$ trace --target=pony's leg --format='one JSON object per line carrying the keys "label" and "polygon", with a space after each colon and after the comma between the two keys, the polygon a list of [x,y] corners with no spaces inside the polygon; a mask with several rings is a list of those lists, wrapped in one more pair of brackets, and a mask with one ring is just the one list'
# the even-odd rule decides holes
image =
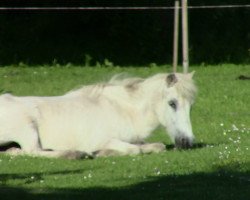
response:
{"label": "pony's leg", "polygon": [[100,150],[94,153],[97,157],[107,156],[124,155],[135,155],[141,153],[140,146],[121,141],[122,140],[112,139]]}
{"label": "pony's leg", "polygon": [[[15,141],[20,147],[21,148],[13,147],[7,149],[5,153],[14,156],[19,155],[23,155],[28,154],[32,152],[39,151],[41,150],[41,146],[39,140],[38,134],[36,130],[36,127],[31,123],[27,123],[28,119],[26,122],[24,119],[23,127],[16,127],[13,131],[14,136],[13,137],[13,141]],[[21,133],[16,133],[16,132],[20,132]]]}
{"label": "pony's leg", "polygon": [[145,143],[147,144],[141,144],[140,147],[142,153],[158,153],[166,150],[166,146],[162,143],[147,143],[149,144]]}
{"label": "pony's leg", "polygon": [[16,149],[12,148],[4,152],[8,155],[15,156],[21,155],[25,156],[24,155],[35,157],[41,157],[56,158],[73,159],[78,159],[93,158],[93,156],[87,153],[79,151],[66,150],[64,151],[52,151],[42,150],[42,149],[29,152],[24,151],[20,149],[14,148]]}
{"label": "pony's leg", "polygon": [[51,150],[53,151],[44,150],[41,145],[39,139],[37,128],[33,126],[27,126],[26,128],[22,130],[25,134],[26,135],[23,134],[21,138],[20,136],[17,142],[21,147],[21,149],[17,148],[13,148],[9,149],[6,153],[13,156],[22,155],[45,157],[54,158],[78,159],[86,158],[90,158],[93,156],[84,152],[71,150],[55,151]]}
{"label": "pony's leg", "polygon": [[93,158],[93,156],[87,153],[79,151],[70,150],[66,150],[58,151],[59,150],[53,151],[53,150],[51,151],[41,150],[39,151],[31,152],[31,154],[25,154],[28,155],[41,157],[56,158],[73,159],[82,159]]}

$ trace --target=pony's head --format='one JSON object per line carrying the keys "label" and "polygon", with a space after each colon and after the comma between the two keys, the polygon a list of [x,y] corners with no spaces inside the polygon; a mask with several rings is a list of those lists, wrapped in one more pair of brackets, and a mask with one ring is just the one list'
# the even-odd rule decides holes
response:
{"label": "pony's head", "polygon": [[186,74],[172,73],[174,74],[169,74],[165,76],[163,92],[162,97],[160,103],[158,100],[158,105],[156,110],[159,120],[162,125],[166,127],[168,133],[175,144],[176,147],[181,148],[187,148],[192,146],[194,140],[194,136],[192,131],[192,127],[190,119],[190,112],[193,102],[194,104],[194,99],[196,92],[196,88],[192,79],[194,73]]}

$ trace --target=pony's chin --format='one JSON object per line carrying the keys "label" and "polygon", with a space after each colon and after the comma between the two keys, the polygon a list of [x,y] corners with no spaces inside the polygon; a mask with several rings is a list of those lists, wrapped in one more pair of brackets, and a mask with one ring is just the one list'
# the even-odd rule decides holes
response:
{"label": "pony's chin", "polygon": [[175,140],[175,147],[178,148],[183,149],[187,149],[192,148],[193,144],[193,139],[186,137],[176,137]]}

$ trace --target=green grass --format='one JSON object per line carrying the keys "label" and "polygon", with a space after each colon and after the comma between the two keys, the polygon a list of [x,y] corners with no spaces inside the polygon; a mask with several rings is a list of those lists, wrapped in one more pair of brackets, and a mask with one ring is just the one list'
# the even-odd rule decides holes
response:
{"label": "green grass", "polygon": [[[200,67],[194,65],[190,70],[196,70],[195,78],[199,91],[196,102],[192,111],[192,122],[197,144],[193,149],[182,151],[171,149],[171,142],[164,132],[163,128],[158,129],[148,141],[163,141],[169,147],[167,152],[157,154],[102,158],[91,160],[78,160],[72,161],[60,159],[55,159],[24,157],[11,157],[4,155],[0,155],[0,195],[5,199],[136,199],[193,199],[237,199],[247,200],[250,195],[250,81],[236,80],[239,75],[250,75],[250,65],[230,65]],[[71,89],[86,84],[108,80],[114,74],[125,72],[132,75],[146,77],[159,72],[171,71],[170,66],[163,66],[146,68],[126,67],[122,68],[118,67],[77,67],[57,66],[51,67],[45,66],[37,67],[8,67],[0,68],[0,93],[11,92],[16,95],[57,95],[62,94]]]}

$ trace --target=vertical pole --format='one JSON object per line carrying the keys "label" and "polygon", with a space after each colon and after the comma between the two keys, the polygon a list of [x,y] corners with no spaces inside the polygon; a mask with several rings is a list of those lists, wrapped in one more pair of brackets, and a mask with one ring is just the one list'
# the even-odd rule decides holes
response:
{"label": "vertical pole", "polygon": [[177,72],[178,58],[178,44],[179,40],[178,42],[179,34],[179,0],[175,0],[174,18],[174,38],[173,42],[174,40],[173,47],[173,72]]}
{"label": "vertical pole", "polygon": [[182,0],[182,40],[183,56],[183,71],[184,73],[188,73],[189,62],[188,47],[188,21],[187,0]]}

